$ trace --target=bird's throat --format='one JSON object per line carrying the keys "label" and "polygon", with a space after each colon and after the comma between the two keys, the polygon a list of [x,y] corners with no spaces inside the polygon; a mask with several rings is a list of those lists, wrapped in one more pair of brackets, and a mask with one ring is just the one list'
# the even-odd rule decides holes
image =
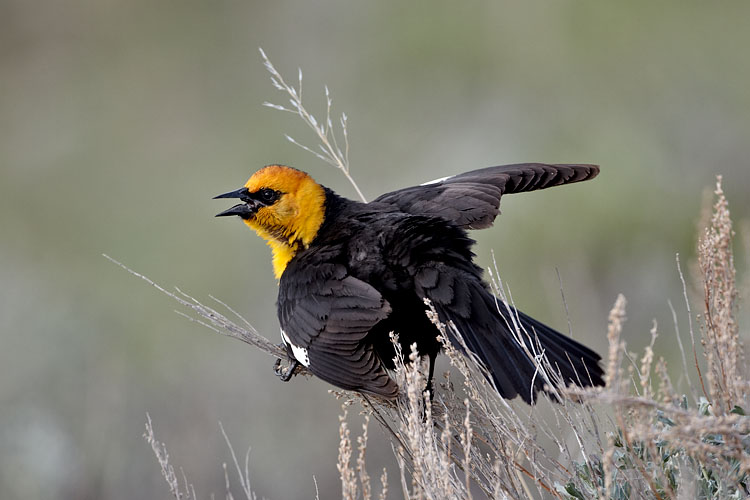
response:
{"label": "bird's throat", "polygon": [[269,240],[267,244],[272,248],[273,254],[272,262],[275,278],[280,279],[288,263],[296,254],[298,250],[298,244],[291,245],[280,242],[276,240]]}
{"label": "bird's throat", "polygon": [[275,230],[262,226],[256,221],[251,219],[244,222],[255,231],[260,236],[265,239],[267,244],[272,250],[272,263],[275,277],[279,280],[285,269],[288,263],[297,253],[300,247],[300,242],[293,237],[285,236],[282,227]]}

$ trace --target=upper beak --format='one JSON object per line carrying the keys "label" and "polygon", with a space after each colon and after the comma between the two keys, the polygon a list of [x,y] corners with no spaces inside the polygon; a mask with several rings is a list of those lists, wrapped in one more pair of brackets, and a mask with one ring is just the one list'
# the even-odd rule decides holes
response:
{"label": "upper beak", "polygon": [[244,187],[237,190],[218,195],[212,199],[227,198],[239,198],[244,200],[249,199],[249,193],[247,188]]}
{"label": "upper beak", "polygon": [[249,203],[240,203],[216,215],[217,217],[237,215],[243,218],[248,218],[253,215],[256,207],[250,205],[251,199],[247,188],[244,187],[237,190],[215,196],[214,199],[225,198],[238,198]]}

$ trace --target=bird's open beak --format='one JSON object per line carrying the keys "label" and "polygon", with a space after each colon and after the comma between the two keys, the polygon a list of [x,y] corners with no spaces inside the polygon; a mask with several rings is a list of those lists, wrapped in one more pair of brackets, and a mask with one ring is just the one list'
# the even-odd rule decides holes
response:
{"label": "bird's open beak", "polygon": [[240,203],[216,215],[216,217],[231,216],[236,215],[246,219],[252,216],[258,208],[254,200],[249,195],[248,188],[244,187],[237,190],[215,196],[214,199],[227,198],[238,198],[244,201],[246,203]]}

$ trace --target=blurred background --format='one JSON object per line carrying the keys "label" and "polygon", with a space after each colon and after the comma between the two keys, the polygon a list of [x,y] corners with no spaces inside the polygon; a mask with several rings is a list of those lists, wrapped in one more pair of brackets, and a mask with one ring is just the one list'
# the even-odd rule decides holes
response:
{"label": "blurred background", "polygon": [[[679,253],[686,271],[693,260],[703,193],[721,173],[736,223],[750,216],[750,39],[748,2],[473,2],[217,1],[72,0],[67,2],[2,0],[0,12],[0,499],[168,498],[154,455],[142,438],[146,412],[150,412],[158,438],[168,444],[173,465],[181,466],[201,498],[224,494],[222,463],[231,459],[217,425],[221,420],[239,454],[249,445],[252,486],[259,495],[274,499],[315,498],[314,475],[322,499],[340,495],[336,459],[340,406],[322,382],[300,378],[284,385],[271,373],[272,358],[175,315],[175,302],[101,257],[104,252],[166,286],[177,286],[207,303],[211,294],[230,304],[275,342],[279,334],[274,306],[277,288],[267,247],[238,220],[212,218],[229,205],[210,197],[241,186],[255,169],[273,162],[297,166],[344,195],[356,196],[341,174],[285,140],[284,133],[314,147],[313,134],[294,116],[262,107],[264,100],[285,104],[286,98],[272,87],[257,50],[261,45],[289,81],[303,68],[305,104],[320,118],[325,114],[323,84],[330,86],[336,111],[348,113],[352,173],[369,199],[385,191],[484,166],[525,161],[598,163],[603,173],[593,182],[503,199],[503,213],[493,229],[476,233],[478,261],[488,267],[494,252],[499,270],[520,309],[567,332],[567,322],[557,275],[559,271],[575,337],[605,353],[607,313],[619,292],[629,299],[625,337],[632,351],[644,347],[654,318],[660,326],[656,354],[675,356],[671,300],[684,332],[688,323],[674,254]],[[368,459],[374,476],[387,465],[395,488],[397,474],[386,437],[373,426]],[[744,247],[736,245],[738,265],[745,268]],[[672,357],[672,371],[680,372],[679,357]]]}

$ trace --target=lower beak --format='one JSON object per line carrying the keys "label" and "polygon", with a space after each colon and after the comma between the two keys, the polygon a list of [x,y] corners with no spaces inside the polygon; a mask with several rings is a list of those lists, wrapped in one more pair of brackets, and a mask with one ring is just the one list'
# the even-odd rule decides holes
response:
{"label": "lower beak", "polygon": [[234,206],[220,213],[216,214],[215,218],[216,217],[231,216],[236,215],[246,219],[250,218],[254,214],[254,210],[246,203],[242,203]]}

